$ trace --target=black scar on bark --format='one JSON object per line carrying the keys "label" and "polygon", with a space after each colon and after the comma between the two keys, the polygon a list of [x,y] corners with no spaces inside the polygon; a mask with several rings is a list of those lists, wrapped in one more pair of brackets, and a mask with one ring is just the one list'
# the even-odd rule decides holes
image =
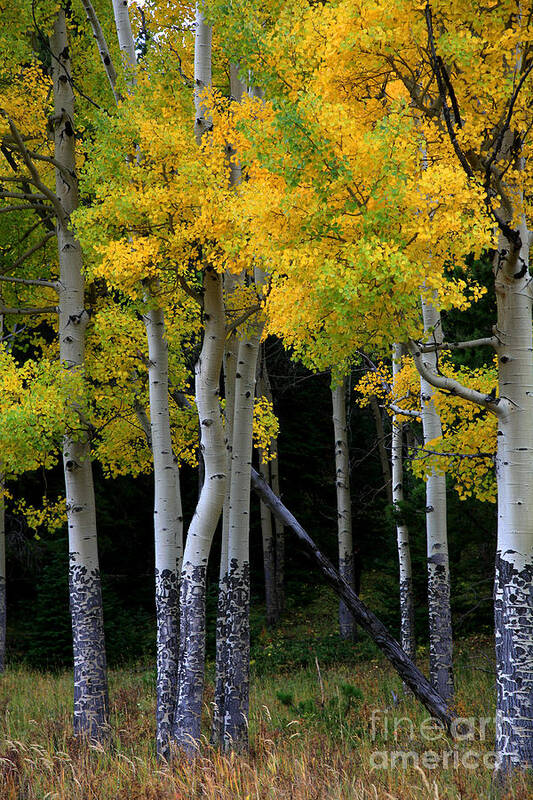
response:
{"label": "black scar on bark", "polygon": [[107,688],[106,665],[100,577],[99,570],[89,570],[84,566],[74,564],[75,555],[70,553],[69,590],[73,637],[74,669],[74,733],[94,742],[106,742],[109,736],[109,704]]}
{"label": "black scar on bark", "polygon": [[248,743],[249,677],[249,659],[250,643],[249,620],[250,585],[250,570],[248,561],[241,564],[235,559],[231,559],[228,574],[228,619],[227,642],[227,673],[224,716],[224,749],[241,752],[247,749]]}
{"label": "black scar on bark", "polygon": [[533,645],[531,641],[530,630],[533,617],[533,564],[526,564],[522,570],[517,570],[511,562],[497,554],[496,558],[494,607],[496,639],[497,685],[497,715],[500,721],[497,727],[496,745],[499,761],[497,768],[497,782],[504,783],[508,774],[517,766],[525,768],[533,766]]}
{"label": "black scar on bark", "polygon": [[177,698],[172,730],[172,738],[178,748],[191,760],[198,752],[203,697],[205,650],[205,586],[206,564],[193,566],[191,578],[182,571],[180,594],[180,645]]}
{"label": "black scar on bark", "polygon": [[158,757],[168,760],[170,753],[170,743],[175,710],[178,667],[179,641],[179,597],[178,576],[176,572],[168,569],[160,571],[156,567],[155,574],[157,630],[157,687],[156,721],[157,729],[156,740]]}

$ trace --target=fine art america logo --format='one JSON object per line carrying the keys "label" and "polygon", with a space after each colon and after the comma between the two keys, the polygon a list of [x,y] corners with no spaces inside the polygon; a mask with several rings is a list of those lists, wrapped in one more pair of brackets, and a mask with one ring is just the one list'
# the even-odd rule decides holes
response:
{"label": "fine art america logo", "polygon": [[[497,754],[471,744],[484,742],[492,736],[490,732],[495,723],[495,717],[482,717],[454,718],[449,735],[440,721],[429,717],[418,723],[405,716],[390,716],[386,710],[374,709],[371,716],[371,740],[386,747],[372,751],[370,758],[370,766],[375,769],[406,769],[412,767],[429,770],[436,769],[455,769],[462,768],[470,770],[482,769],[493,770],[497,767]],[[400,748],[406,740],[411,744],[415,742],[426,744],[427,750]],[[452,747],[437,748],[436,743],[449,741],[451,737]]]}

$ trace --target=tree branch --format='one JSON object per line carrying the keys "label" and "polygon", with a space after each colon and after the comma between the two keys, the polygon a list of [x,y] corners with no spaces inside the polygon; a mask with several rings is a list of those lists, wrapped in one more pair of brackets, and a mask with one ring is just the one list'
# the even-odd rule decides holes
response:
{"label": "tree branch", "polygon": [[56,195],[41,181],[40,176],[31,158],[21,135],[13,121],[4,109],[0,109],[0,113],[7,121],[20,153],[33,179],[34,184],[51,203],[56,213],[59,223],[65,228],[67,227],[65,214],[61,204]]}
{"label": "tree branch", "polygon": [[473,178],[473,172],[457,140],[449,109],[446,100],[446,88],[436,50],[433,29],[431,7],[428,0],[425,10],[425,15],[429,41],[432,66],[437,82],[439,93],[442,103],[442,110],[449,137],[455,152],[465,172],[469,178]]}
{"label": "tree branch", "polygon": [[5,275],[0,275],[0,281],[5,281],[30,286],[37,286],[51,288],[57,291],[59,287],[57,282],[49,281],[41,279],[26,279],[18,277]]}
{"label": "tree branch", "polygon": [[421,415],[421,411],[417,411],[410,409],[403,409],[395,404],[391,403],[387,405],[392,412],[397,415],[405,416],[416,419],[420,419]]}
{"label": "tree branch", "polygon": [[116,71],[114,67],[103,31],[94,8],[90,0],[81,0],[83,6],[88,20],[93,32],[93,35],[98,45],[102,62],[116,103],[118,104],[122,97],[116,92]]}
{"label": "tree branch", "polygon": [[433,352],[444,350],[470,349],[480,346],[489,346],[496,347],[500,344],[498,337],[494,336],[460,342],[444,342],[440,343],[421,342],[417,342],[420,351],[424,353]]}
{"label": "tree branch", "polygon": [[423,359],[423,354],[417,342],[410,340],[409,345],[409,349],[413,357],[414,363],[420,375],[430,384],[436,388],[480,406],[484,408],[500,418],[504,412],[500,405],[500,398],[493,397],[464,386],[456,380],[442,375],[431,369]]}
{"label": "tree branch", "polygon": [[[50,231],[37,243],[27,250],[12,264],[11,269],[15,269],[19,266],[28,258],[40,249],[45,246],[50,239],[56,235],[55,229],[54,231]],[[20,282],[20,279],[18,279],[13,282]],[[53,284],[54,289],[56,284]]]}
{"label": "tree branch", "polygon": [[245,322],[248,318],[261,309],[261,304],[256,304],[243,313],[234,321],[226,326],[226,336],[227,336],[240,325]]}
{"label": "tree branch", "polygon": [[59,309],[57,306],[41,307],[28,308],[14,307],[6,307],[0,305],[0,314],[26,315],[35,316],[40,315],[55,314],[59,313]]}

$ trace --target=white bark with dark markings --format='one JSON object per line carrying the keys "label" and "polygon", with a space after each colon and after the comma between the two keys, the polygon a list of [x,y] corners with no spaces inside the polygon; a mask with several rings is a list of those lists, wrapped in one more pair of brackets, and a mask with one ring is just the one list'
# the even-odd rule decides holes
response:
{"label": "white bark with dark markings", "polygon": [[[80,418],[80,430],[65,433],[63,448],[69,543],[69,586],[73,636],[74,662],[74,732],[93,740],[103,741],[108,735],[108,695],[100,575],[98,558],[95,504],[90,453],[89,432]],[[60,359],[65,371],[83,371],[88,315],[84,306],[84,284],[81,249],[70,224],[70,214],[78,207],[78,192],[75,157],[74,98],[71,81],[71,69],[65,15],[60,9],[50,40],[54,105],[54,158],[62,167],[56,169],[56,191],[63,213],[57,224],[60,276],[59,285],[59,327]],[[72,406],[77,409],[76,400],[72,400]]]}

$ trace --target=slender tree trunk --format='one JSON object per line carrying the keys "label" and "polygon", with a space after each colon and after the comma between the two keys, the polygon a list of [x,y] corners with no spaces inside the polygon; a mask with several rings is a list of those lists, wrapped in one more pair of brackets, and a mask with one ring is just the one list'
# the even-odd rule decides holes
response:
{"label": "slender tree trunk", "polygon": [[[275,546],[276,562],[275,566],[276,584],[276,597],[278,616],[284,612],[285,605],[285,529],[282,521],[274,516],[275,530]],[[279,477],[279,457],[278,440],[276,436],[271,443],[270,481],[272,489],[278,497],[281,495]]]}
{"label": "slender tree trunk", "polygon": [[250,590],[249,537],[250,488],[252,448],[253,414],[257,361],[263,325],[262,317],[257,316],[248,324],[252,329],[251,334],[239,342],[235,386],[235,404],[231,461],[231,489],[228,549],[228,586],[227,675],[225,695],[224,736],[224,749],[242,751],[248,747],[249,671],[249,612]]}
{"label": "slender tree trunk", "polygon": [[[80,416],[80,431],[65,433],[63,449],[69,540],[69,581],[74,651],[74,732],[94,740],[102,740],[107,736],[108,714],[108,695],[100,575],[98,557],[95,506],[90,450],[89,431]],[[60,272],[59,291],[59,325],[60,359],[65,371],[83,373],[86,328],[89,317],[84,307],[84,285],[81,248],[70,225],[70,214],[78,206],[78,195],[75,158],[74,102],[65,15],[60,9],[50,41],[52,57],[54,108],[54,154],[62,169],[56,169],[56,192],[63,210],[63,219],[58,219],[57,230]]]}
{"label": "slender tree trunk", "polygon": [[[179,656],[179,580],[183,547],[183,519],[178,465],[173,455],[168,401],[169,389],[168,364],[168,344],[166,339],[164,313],[150,291],[147,291],[147,303],[149,307],[144,316],[149,356],[149,384],[151,440],[154,474],[155,595],[157,626],[157,676],[156,743],[158,756],[168,758],[176,700]],[[112,0],[118,40],[129,87],[133,91],[136,81],[136,53],[127,3]],[[107,51],[105,40],[97,35],[98,30],[93,23],[93,30],[102,50]],[[114,90],[112,77],[107,74]],[[90,9],[86,9],[90,20]]]}
{"label": "slender tree trunk", "polygon": [[519,766],[533,766],[533,504],[531,500],[533,485],[533,361],[531,277],[529,271],[529,232],[523,224],[520,230],[521,246],[519,250],[502,237],[495,266],[498,319],[497,323],[500,409],[496,466],[498,485],[498,529],[494,596],[497,672],[496,748],[498,754],[500,774],[505,774]]}
{"label": "slender tree trunk", "polygon": [[[450,578],[448,552],[447,533],[446,476],[442,470],[434,468],[428,476],[426,484],[426,521],[427,543],[429,633],[430,639],[430,678],[433,685],[445,700],[451,701],[454,692],[453,669],[453,648],[450,597]],[[441,421],[433,401],[434,387],[421,377],[421,400],[423,435],[425,445],[442,435]],[[440,314],[430,302],[422,300],[422,308],[425,334],[428,341],[439,343],[443,341]],[[433,370],[437,368],[437,353],[429,353],[427,359]]]}
{"label": "slender tree trunk", "polygon": [[[332,399],[335,451],[338,536],[339,564],[339,573],[349,586],[355,591],[354,565],[350,487],[350,473],[346,407],[347,378],[343,377],[342,382],[332,385]],[[356,640],[357,636],[355,620],[342,599],[339,605],[339,614],[340,634],[343,639]]]}
{"label": "slender tree trunk", "polygon": [[[266,612],[266,622],[269,627],[276,625],[279,617],[277,602],[276,568],[275,536],[270,509],[260,500],[260,515],[262,538]],[[259,472],[267,485],[271,485],[270,470],[270,463],[263,460],[263,452],[259,451]]]}
{"label": "slender tree trunk", "polygon": [[[284,568],[285,556],[285,535],[284,526],[281,520],[274,516],[275,534],[275,566],[274,570],[276,583],[276,605],[278,617],[284,611],[285,601]],[[276,436],[270,443],[271,459],[269,463],[270,479],[270,485],[275,495],[280,496],[279,469],[279,457],[278,440]],[[261,365],[261,373],[263,393],[269,402],[273,403],[272,390],[267,367],[265,349],[263,345]]]}
{"label": "slender tree trunk", "polygon": [[[228,590],[229,581],[228,570],[229,511],[230,507],[231,477],[231,458],[233,434],[233,422],[235,402],[235,382],[238,342],[235,334],[231,333],[226,341],[224,356],[225,420],[225,432],[227,452],[227,471],[226,494],[224,499],[222,529],[218,595],[216,641],[215,680],[215,693],[211,741],[214,746],[221,746],[223,742],[226,675],[227,661]],[[226,296],[232,293],[234,286],[234,277],[228,274],[224,277]]]}
{"label": "slender tree trunk", "polygon": [[194,515],[189,528],[184,550],[180,597],[180,659],[177,702],[173,730],[173,738],[180,749],[191,757],[195,754],[199,742],[204,678],[206,569],[213,536],[223,507],[226,492],[227,460],[226,446],[219,402],[219,379],[223,360],[225,335],[224,314],[221,275],[207,268],[204,272],[204,318],[205,326],[202,350],[196,366],[196,400],[201,426],[201,445],[205,466],[205,479]]}
{"label": "slender tree trunk", "polygon": [[391,472],[385,442],[385,434],[382,415],[376,396],[372,395],[370,399],[370,403],[376,426],[377,439],[377,443],[384,484],[385,489],[388,501],[391,505],[393,503],[391,482],[392,484]]}
{"label": "slender tree trunk", "polygon": [[145,313],[144,319],[147,335],[149,359],[149,383],[152,450],[153,454],[155,495],[154,500],[155,568],[155,586],[157,625],[157,702],[156,711],[157,733],[157,751],[160,756],[168,758],[176,696],[179,644],[179,577],[181,570],[183,522],[178,468],[172,448],[168,399],[168,345],[165,338],[164,315],[162,309],[154,308]]}
{"label": "slender tree trunk", "polygon": [[273,493],[253,468],[251,478],[253,488],[269,507],[275,515],[282,517],[284,524],[294,533],[324,577],[327,582],[345,602],[352,612],[357,622],[373,639],[402,679],[433,716],[441,720],[448,730],[451,726],[454,716],[449,710],[446,702],[440,696],[375,615],[366,606],[323,554],[291,513]]}
{"label": "slender tree trunk", "polygon": [[[414,603],[410,547],[408,526],[402,521],[403,513],[401,507],[404,498],[403,489],[403,432],[402,423],[398,421],[398,415],[394,414],[392,425],[392,498],[396,519],[397,542],[399,567],[401,638],[402,647],[411,660],[415,662],[416,646],[414,624]],[[393,349],[393,380],[401,369],[401,361],[402,349],[400,344],[394,344]]]}

